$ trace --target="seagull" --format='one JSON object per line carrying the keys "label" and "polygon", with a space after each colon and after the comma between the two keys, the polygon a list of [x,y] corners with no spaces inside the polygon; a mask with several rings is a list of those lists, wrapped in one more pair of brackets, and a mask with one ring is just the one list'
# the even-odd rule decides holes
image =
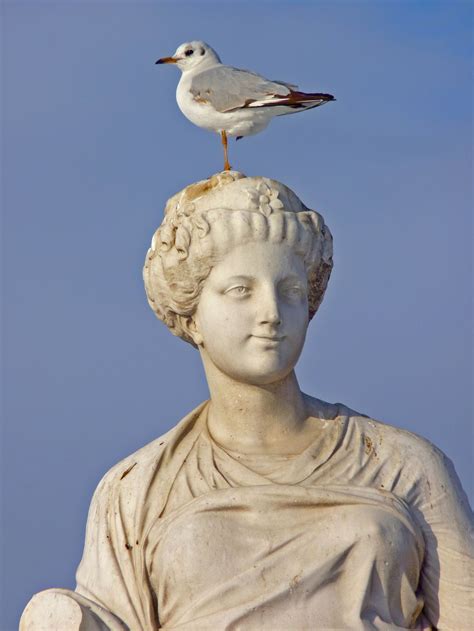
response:
{"label": "seagull", "polygon": [[182,75],[177,88],[176,96],[178,105],[183,114],[195,125],[220,134],[224,155],[224,170],[231,170],[228,158],[228,136],[235,136],[237,140],[245,136],[254,135],[265,129],[273,117],[295,113],[316,107],[336,99],[331,94],[319,93],[305,93],[298,90],[296,85],[278,81],[270,81],[256,73],[222,64],[218,55],[214,49],[203,41],[192,41],[180,45],[172,56],[158,59],[155,64],[174,64],[181,70]]}

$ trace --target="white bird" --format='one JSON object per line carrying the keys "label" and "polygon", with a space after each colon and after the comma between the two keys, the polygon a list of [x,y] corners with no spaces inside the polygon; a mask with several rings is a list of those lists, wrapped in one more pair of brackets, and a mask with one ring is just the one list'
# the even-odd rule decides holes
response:
{"label": "white bird", "polygon": [[179,46],[173,56],[160,58],[155,64],[174,64],[183,72],[176,91],[178,105],[184,115],[195,125],[220,134],[224,152],[224,170],[230,170],[227,146],[227,136],[241,137],[255,134],[265,129],[273,117],[299,112],[319,106],[336,99],[330,94],[300,92],[295,85],[279,81],[270,81],[255,73],[222,64],[218,55],[209,45],[202,41],[192,41]]}

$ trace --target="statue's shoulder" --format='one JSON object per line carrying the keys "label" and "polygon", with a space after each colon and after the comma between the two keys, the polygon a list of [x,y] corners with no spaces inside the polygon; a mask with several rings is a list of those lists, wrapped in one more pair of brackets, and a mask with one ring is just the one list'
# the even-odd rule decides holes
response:
{"label": "statue's shoulder", "polygon": [[121,460],[106,472],[102,478],[95,492],[96,496],[110,495],[119,491],[120,495],[129,494],[134,494],[140,489],[149,487],[153,482],[159,471],[162,478],[169,477],[169,472],[178,466],[181,459],[183,459],[193,442],[197,431],[197,422],[206,403],[205,401],[188,414],[167,432]]}
{"label": "statue's shoulder", "polygon": [[375,487],[391,491],[411,505],[424,508],[433,506],[433,497],[444,498],[450,497],[453,511],[461,509],[470,514],[469,505],[452,462],[440,449],[427,439],[413,432],[393,426],[360,413],[341,403],[333,404],[310,398],[308,404],[313,416],[332,421],[340,425],[338,444],[334,457],[337,462],[351,459],[352,483]]}
{"label": "statue's shoulder", "polygon": [[411,460],[417,467],[422,463],[432,463],[432,467],[436,468],[443,467],[447,458],[443,452],[429,440],[415,433],[381,421],[359,412],[342,403],[328,403],[313,397],[306,397],[312,415],[324,419],[337,421],[344,425],[345,441],[352,447],[359,445],[367,453],[371,452],[379,456],[383,454],[385,458],[403,459],[406,463]]}
{"label": "statue's shoulder", "polygon": [[412,431],[398,427],[365,414],[360,413],[346,406],[339,404],[341,410],[348,416],[348,422],[354,433],[361,436],[366,446],[371,444],[373,448],[390,455],[397,455],[399,459],[402,453],[405,460],[413,459],[415,462],[419,462],[420,457],[429,461],[442,459],[446,458],[441,450],[428,439]]}

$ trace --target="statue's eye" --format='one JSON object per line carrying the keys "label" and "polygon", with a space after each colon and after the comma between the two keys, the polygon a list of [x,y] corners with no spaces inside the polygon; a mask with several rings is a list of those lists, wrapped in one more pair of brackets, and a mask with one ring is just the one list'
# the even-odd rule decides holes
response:
{"label": "statue's eye", "polygon": [[300,299],[304,296],[305,292],[305,288],[298,283],[292,283],[288,284],[284,284],[281,288],[282,295],[291,300]]}
{"label": "statue's eye", "polygon": [[189,57],[189,56],[193,55],[194,51],[193,49],[190,49],[185,51],[185,56]]}
{"label": "statue's eye", "polygon": [[242,297],[248,295],[249,291],[250,291],[248,287],[244,286],[235,286],[230,288],[224,293],[237,297]]}
{"label": "statue's eye", "polygon": [[290,295],[301,295],[302,291],[302,288],[298,285],[291,285],[293,286],[289,286],[286,290],[286,293]]}

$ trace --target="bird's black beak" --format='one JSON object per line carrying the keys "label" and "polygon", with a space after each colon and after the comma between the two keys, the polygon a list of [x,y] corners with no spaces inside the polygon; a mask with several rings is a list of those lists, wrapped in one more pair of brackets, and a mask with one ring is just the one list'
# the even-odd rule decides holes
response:
{"label": "bird's black beak", "polygon": [[174,57],[164,57],[159,59],[154,63],[157,64],[173,64],[177,63],[178,59]]}

